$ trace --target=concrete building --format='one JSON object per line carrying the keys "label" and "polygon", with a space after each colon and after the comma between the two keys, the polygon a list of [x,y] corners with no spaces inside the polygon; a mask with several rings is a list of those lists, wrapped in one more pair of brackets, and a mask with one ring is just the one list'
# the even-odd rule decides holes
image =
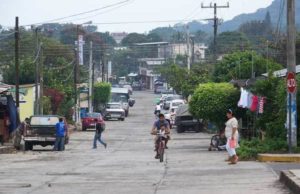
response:
{"label": "concrete building", "polygon": [[[195,43],[194,46],[194,50],[195,62],[199,62],[204,60],[206,56],[206,51],[208,47],[201,43]],[[187,48],[187,44],[185,43],[179,43],[177,44],[171,44],[171,46],[172,58],[176,58],[177,55],[187,55],[188,53]],[[191,46],[191,55],[192,53],[192,44]]]}

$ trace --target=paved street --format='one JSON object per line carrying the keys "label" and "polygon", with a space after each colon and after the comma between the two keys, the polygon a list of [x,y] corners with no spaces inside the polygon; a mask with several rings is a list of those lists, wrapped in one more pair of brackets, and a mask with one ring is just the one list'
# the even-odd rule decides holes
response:
{"label": "paved street", "polygon": [[149,92],[137,92],[133,95],[137,102],[135,106],[131,111],[129,117],[125,122],[117,121],[108,121],[104,139],[108,144],[108,150],[99,145],[97,150],[92,150],[92,143],[94,132],[77,132],[73,134],[65,152],[57,153],[50,151],[50,147],[38,148],[31,152],[4,155],[0,155],[0,194],[19,194],[28,193],[39,194],[43,193],[72,194],[80,193],[89,194],[112,194],[116,193],[133,194],[217,194],[223,193],[234,194],[280,194],[291,193],[278,182],[278,176],[265,164],[254,162],[242,162],[235,166],[231,166],[224,162],[226,152],[207,152],[210,135],[190,133],[180,134],[173,133],[165,163],[160,163],[154,159],[153,144],[153,139],[150,135],[150,129],[154,119],[153,112],[153,103],[154,95]]}

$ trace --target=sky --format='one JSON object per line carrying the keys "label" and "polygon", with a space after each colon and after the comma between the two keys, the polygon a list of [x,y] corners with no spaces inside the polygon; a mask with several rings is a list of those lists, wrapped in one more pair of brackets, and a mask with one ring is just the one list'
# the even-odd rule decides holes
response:
{"label": "sky", "polygon": [[137,32],[142,33],[147,32],[157,27],[173,25],[180,22],[186,22],[189,20],[199,20],[213,17],[213,9],[201,9],[201,3],[208,7],[212,3],[216,3],[219,5],[226,5],[229,1],[230,9],[218,9],[218,17],[224,20],[229,20],[242,13],[251,13],[256,11],[257,9],[266,7],[271,4],[273,0],[185,0],[130,0],[117,6],[110,7],[86,14],[59,20],[53,20],[60,18],[112,5],[127,0],[1,0],[0,9],[0,25],[10,27],[14,25],[15,16],[19,16],[20,25],[27,25],[52,21],[63,23],[71,23],[82,24],[91,21],[98,26],[98,31],[121,32]]}

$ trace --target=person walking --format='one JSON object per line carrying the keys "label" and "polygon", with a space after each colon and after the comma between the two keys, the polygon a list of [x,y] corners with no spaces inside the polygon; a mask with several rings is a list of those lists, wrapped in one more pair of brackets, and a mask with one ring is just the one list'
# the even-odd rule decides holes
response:
{"label": "person walking", "polygon": [[227,112],[226,117],[227,115],[228,120],[225,125],[226,125],[225,131],[225,135],[227,139],[226,149],[229,155],[229,157],[228,161],[231,162],[228,164],[237,164],[238,160],[238,157],[236,153],[236,148],[238,145],[238,122],[236,118],[235,118],[232,110],[230,108]]}
{"label": "person walking", "polygon": [[93,149],[97,149],[97,139],[106,149],[107,147],[107,143],[104,142],[101,138],[102,134],[104,130],[104,128],[101,124],[101,123],[98,122],[98,119],[94,119],[95,124],[96,122],[95,129],[96,129],[94,139],[93,145]]}
{"label": "person walking", "polygon": [[14,147],[18,150],[20,150],[21,146],[21,143],[22,137],[28,126],[30,122],[30,119],[29,118],[25,118],[25,119],[14,132],[13,135],[13,143]]}
{"label": "person walking", "polygon": [[63,118],[59,118],[59,122],[56,125],[56,139],[54,147],[55,152],[56,151],[63,151],[65,148],[65,139],[67,128],[63,120]]}

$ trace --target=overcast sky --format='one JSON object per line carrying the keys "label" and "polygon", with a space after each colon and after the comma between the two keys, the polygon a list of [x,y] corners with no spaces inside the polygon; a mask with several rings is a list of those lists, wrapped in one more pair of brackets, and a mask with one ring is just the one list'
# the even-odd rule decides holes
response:
{"label": "overcast sky", "polygon": [[[228,1],[230,4],[230,9],[218,9],[218,17],[228,20],[239,14],[255,12],[257,9],[266,7],[271,4],[273,0],[188,0],[132,0],[119,7],[115,7],[101,10],[100,11],[65,19],[57,22],[71,22],[79,24],[92,20],[95,23],[113,23],[124,22],[126,23],[119,24],[98,24],[98,31],[123,32],[146,32],[158,26],[164,26],[173,25],[184,19],[204,19],[213,17],[213,9],[201,9],[201,1],[205,6],[215,2],[219,5],[225,5]],[[15,16],[20,16],[20,25],[30,24],[42,22],[83,12],[110,5],[125,0],[1,0],[0,9],[0,24],[4,26],[13,26]],[[173,22],[160,23],[156,21],[171,21],[176,20]],[[140,23],[127,23],[126,22],[142,22]]]}

